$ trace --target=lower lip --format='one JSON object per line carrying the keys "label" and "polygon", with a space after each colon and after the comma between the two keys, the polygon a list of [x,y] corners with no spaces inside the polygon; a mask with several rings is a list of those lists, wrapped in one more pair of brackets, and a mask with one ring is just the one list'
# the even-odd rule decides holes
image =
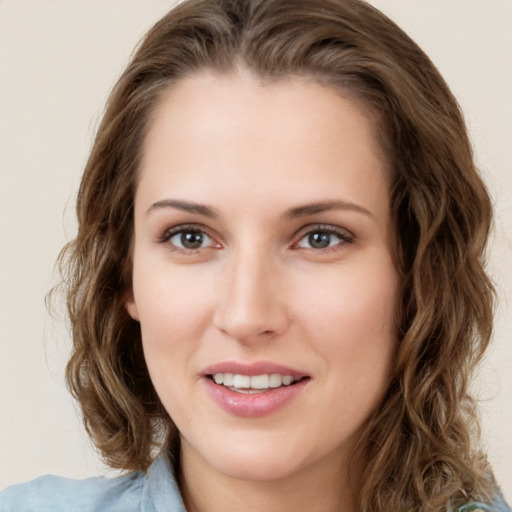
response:
{"label": "lower lip", "polygon": [[283,386],[260,393],[249,394],[232,391],[222,385],[218,385],[210,377],[205,377],[204,379],[208,391],[213,400],[225,411],[236,416],[247,417],[259,417],[269,415],[280,409],[301,392],[305,387],[310,379],[303,379],[296,383],[288,386]]}

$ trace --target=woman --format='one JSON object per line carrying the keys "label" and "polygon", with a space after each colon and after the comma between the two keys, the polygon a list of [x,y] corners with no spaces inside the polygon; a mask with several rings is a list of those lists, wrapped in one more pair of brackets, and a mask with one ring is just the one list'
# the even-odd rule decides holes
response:
{"label": "woman", "polygon": [[76,510],[265,510],[374,511],[509,510],[497,490],[490,468],[474,443],[475,410],[467,389],[472,370],[484,352],[490,338],[493,290],[481,264],[492,215],[489,197],[475,169],[463,121],[453,96],[427,57],[402,31],[380,13],[359,0],[195,0],[179,5],[151,29],[112,93],[80,186],[77,208],[79,232],[62,256],[74,347],[67,374],[69,386],[82,407],[86,428],[108,464],[129,472],[127,477],[76,482],[48,477],[9,489],[1,496],[1,510]]}

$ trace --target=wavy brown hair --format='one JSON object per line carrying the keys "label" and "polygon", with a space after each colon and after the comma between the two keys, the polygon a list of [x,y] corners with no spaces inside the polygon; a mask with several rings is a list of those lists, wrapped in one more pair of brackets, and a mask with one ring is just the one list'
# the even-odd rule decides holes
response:
{"label": "wavy brown hair", "polygon": [[392,215],[396,227],[395,262],[403,281],[397,315],[399,337],[394,373],[383,402],[367,424],[352,460],[366,462],[357,504],[361,512],[443,511],[472,499],[491,500],[492,476],[475,445],[478,432],[475,406],[467,391],[471,374],[490,340],[492,320],[493,289],[482,265],[492,214],[491,201],[475,167],[466,129],[458,104],[433,64],[418,46],[389,19],[362,0],[187,0],[171,11],[148,32],[111,94],[83,176],[77,199],[78,236],[63,249],[61,260],[74,348],[67,368],[67,383],[82,409],[86,429],[108,465],[130,471],[147,469],[159,446],[176,443],[176,429],[155,392],[144,361],[139,325],[128,316],[123,300],[131,285],[130,249],[133,233],[133,202],[144,137],[160,97],[179,80],[206,68],[225,75],[243,66],[266,82],[289,77],[308,77],[356,99],[378,117],[381,142],[393,166]]}

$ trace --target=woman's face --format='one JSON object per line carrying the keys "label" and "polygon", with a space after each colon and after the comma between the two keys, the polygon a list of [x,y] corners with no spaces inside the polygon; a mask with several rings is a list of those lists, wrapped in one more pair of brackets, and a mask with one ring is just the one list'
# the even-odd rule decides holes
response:
{"label": "woman's face", "polygon": [[127,300],[128,311],[141,325],[143,347],[151,378],[163,404],[181,432],[183,463],[193,459],[209,470],[236,477],[256,480],[280,478],[311,468],[337,469],[350,453],[365,421],[378,405],[388,384],[395,348],[394,316],[398,282],[390,251],[393,230],[390,219],[389,173],[375,135],[376,122],[357,105],[332,89],[298,77],[264,86],[248,72],[226,77],[204,72],[173,85],[156,109],[145,143],[141,173],[135,199],[135,236],[133,254],[133,293]]}

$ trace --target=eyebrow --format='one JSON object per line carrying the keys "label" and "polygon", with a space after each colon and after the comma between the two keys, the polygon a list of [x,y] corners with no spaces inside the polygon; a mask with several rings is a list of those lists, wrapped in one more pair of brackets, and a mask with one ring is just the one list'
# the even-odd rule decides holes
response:
{"label": "eyebrow", "polygon": [[332,210],[349,210],[361,213],[374,219],[374,215],[367,209],[355,203],[338,200],[330,200],[327,201],[312,203],[290,209],[285,213],[285,217],[290,218],[304,217]]}
{"label": "eyebrow", "polygon": [[[349,210],[364,214],[372,218],[375,218],[373,214],[365,208],[355,203],[338,200],[328,200],[330,201],[317,202],[299,206],[288,210],[284,215],[285,218],[296,218],[309,216],[327,211],[336,210]],[[147,214],[156,209],[165,208],[172,208],[194,214],[205,216],[209,218],[218,218],[219,215],[216,209],[207,205],[188,201],[171,199],[165,199],[153,203],[147,211]]]}
{"label": "eyebrow", "polygon": [[153,203],[147,211],[147,214],[156,209],[165,208],[172,208],[191,213],[204,216],[211,218],[217,218],[218,214],[216,210],[209,206],[193,202],[186,201],[182,200],[166,199]]}

